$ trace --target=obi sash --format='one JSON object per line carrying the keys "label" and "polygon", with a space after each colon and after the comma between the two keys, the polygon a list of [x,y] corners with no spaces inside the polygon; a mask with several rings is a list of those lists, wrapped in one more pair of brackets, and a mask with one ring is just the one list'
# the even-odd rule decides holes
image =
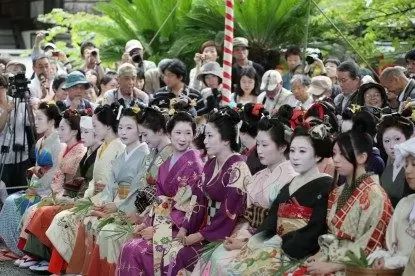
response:
{"label": "obi sash", "polygon": [[279,205],[277,212],[277,232],[280,237],[290,232],[295,231],[307,225],[311,217],[313,209],[309,207],[302,206],[294,199],[287,203],[283,203]]}
{"label": "obi sash", "polygon": [[244,217],[249,223],[250,226],[254,228],[258,228],[263,222],[269,211],[269,209],[268,208],[264,208],[260,206],[253,204],[250,207],[245,210]]}
{"label": "obi sash", "polygon": [[211,219],[215,216],[216,212],[220,209],[221,203],[222,202],[213,201],[213,200],[209,198],[208,204],[207,220],[207,225],[210,225],[211,221]]}
{"label": "obi sash", "polygon": [[118,185],[118,189],[117,194],[118,198],[123,200],[124,199],[129,195],[131,186],[131,183],[125,182],[119,182]]}

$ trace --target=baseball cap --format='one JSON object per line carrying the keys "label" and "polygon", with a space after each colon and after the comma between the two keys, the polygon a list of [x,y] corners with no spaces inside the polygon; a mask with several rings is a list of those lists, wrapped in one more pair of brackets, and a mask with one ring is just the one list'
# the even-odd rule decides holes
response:
{"label": "baseball cap", "polygon": [[282,82],[282,78],[280,73],[276,70],[269,70],[267,71],[266,71],[262,78],[262,80],[260,90],[263,91],[272,91]]}
{"label": "baseball cap", "polygon": [[125,48],[125,52],[128,53],[134,49],[143,49],[143,47],[140,41],[133,39],[134,40],[130,40],[126,43]]}
{"label": "baseball cap", "polygon": [[137,76],[137,71],[134,65],[133,65],[129,63],[123,63],[118,69],[118,76],[128,76],[133,77]]}
{"label": "baseball cap", "polygon": [[309,87],[307,92],[315,96],[319,96],[323,94],[324,92],[329,91],[332,89],[332,82],[330,78],[326,76],[316,76],[311,79],[311,83]]}
{"label": "baseball cap", "polygon": [[243,37],[235,37],[233,41],[233,47],[242,47],[249,48],[249,44],[247,39]]}

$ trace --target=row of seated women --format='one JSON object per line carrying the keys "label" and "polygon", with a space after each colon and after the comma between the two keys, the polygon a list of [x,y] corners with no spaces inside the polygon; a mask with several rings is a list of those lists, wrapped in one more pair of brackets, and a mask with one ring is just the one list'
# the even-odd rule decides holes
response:
{"label": "row of seated women", "polygon": [[[46,270],[56,274],[109,275],[273,275],[291,269],[298,274],[343,274],[345,267],[343,262],[348,251],[357,252],[362,248],[375,267],[384,268],[404,267],[415,244],[413,196],[404,197],[394,210],[387,194],[380,184],[378,176],[367,170],[367,162],[373,150],[373,139],[358,121],[350,131],[332,137],[330,127],[316,116],[293,130],[277,114],[273,117],[261,115],[263,111],[256,106],[248,107],[257,115],[255,151],[263,169],[253,175],[244,155],[240,155],[239,130],[252,128],[245,119],[240,127],[240,114],[228,107],[213,111],[203,126],[197,127],[193,118],[185,112],[178,112],[167,121],[161,112],[153,108],[133,108],[121,109],[117,106],[98,106],[92,118],[67,110],[60,119],[59,109],[52,103],[41,103],[36,113],[36,130],[44,135],[36,144],[36,162],[29,188],[8,197],[0,214],[0,235],[10,252],[2,252],[3,257],[18,258],[17,265],[35,270]],[[410,139],[393,148],[390,154],[394,158],[393,179],[396,173],[406,179],[403,190],[415,190],[415,141]],[[388,139],[388,128],[399,130],[395,125],[385,129],[382,140]],[[327,169],[327,159],[336,171]],[[337,185],[342,178],[345,184]]]}

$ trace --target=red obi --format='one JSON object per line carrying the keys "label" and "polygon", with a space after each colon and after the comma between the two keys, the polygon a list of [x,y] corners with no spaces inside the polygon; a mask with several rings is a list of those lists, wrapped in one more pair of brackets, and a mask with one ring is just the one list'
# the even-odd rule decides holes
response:
{"label": "red obi", "polygon": [[311,217],[313,210],[312,208],[299,205],[299,203],[295,199],[287,203],[283,203],[279,205],[277,212],[277,231],[278,235],[282,236],[288,233],[299,229],[307,225]]}

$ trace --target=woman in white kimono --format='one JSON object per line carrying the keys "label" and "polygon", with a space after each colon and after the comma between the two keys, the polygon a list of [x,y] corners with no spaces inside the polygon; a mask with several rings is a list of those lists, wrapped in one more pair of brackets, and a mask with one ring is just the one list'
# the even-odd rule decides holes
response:
{"label": "woman in white kimono", "polygon": [[[102,203],[102,192],[107,184],[110,182],[113,162],[116,158],[124,152],[125,145],[117,137],[118,122],[117,117],[119,110],[118,106],[105,105],[94,110],[93,123],[96,138],[104,141],[98,150],[94,166],[93,174],[93,178],[90,182],[87,190],[84,195],[84,202],[88,198],[96,205]],[[53,247],[52,255],[49,263],[54,265],[53,269],[49,265],[49,271],[59,273],[63,270],[71,259],[75,244],[78,226],[83,226],[78,222],[82,222],[88,212],[74,213],[74,209],[70,209],[61,212],[54,217],[51,225],[46,232],[46,235],[52,243]]]}
{"label": "woman in white kimono", "polygon": [[[141,143],[139,137],[139,109],[135,107],[131,108],[123,109],[123,113],[118,126],[118,136],[126,147],[124,152],[114,160],[110,182],[106,186],[102,194],[102,204],[93,208],[91,215],[84,220],[91,225],[90,229],[86,229],[86,233],[82,231],[82,227],[78,228],[77,241],[71,261],[71,273],[78,269],[80,274],[83,269],[84,274],[91,275],[114,275],[115,271],[115,262],[118,258],[120,248],[125,240],[130,235],[121,229],[124,227],[123,222],[115,223],[109,223],[102,220],[112,216],[122,220],[125,215],[129,216],[134,214],[136,210],[135,201],[139,188],[139,182],[145,173],[144,163],[145,157],[150,153],[146,143]],[[100,260],[109,258],[112,262],[113,266],[105,266]],[[95,236],[95,245],[85,247],[88,242],[88,238]],[[85,243],[85,234],[87,242]]]}
{"label": "woman in white kimono", "polygon": [[[415,194],[411,194],[401,199],[397,205],[386,231],[386,249],[378,249],[368,257],[370,261],[373,261],[373,268],[383,268],[392,269],[404,267],[408,262],[409,257],[415,245]],[[410,189],[413,191],[415,190],[415,138],[412,138],[396,146],[395,147],[395,163],[397,163],[405,169],[405,177]]]}
{"label": "woman in white kimono", "polygon": [[239,222],[231,236],[212,252],[208,252],[202,256],[195,268],[192,275],[226,275],[227,267],[232,260],[240,253],[240,249],[252,235],[265,218],[273,201],[283,186],[291,181],[297,174],[294,170],[290,162],[285,159],[288,152],[290,135],[292,131],[277,119],[267,117],[263,117],[259,122],[258,127],[258,134],[256,138],[256,144],[259,159],[262,165],[268,166],[266,168],[256,173],[247,187],[247,208],[244,215],[244,219]]}

